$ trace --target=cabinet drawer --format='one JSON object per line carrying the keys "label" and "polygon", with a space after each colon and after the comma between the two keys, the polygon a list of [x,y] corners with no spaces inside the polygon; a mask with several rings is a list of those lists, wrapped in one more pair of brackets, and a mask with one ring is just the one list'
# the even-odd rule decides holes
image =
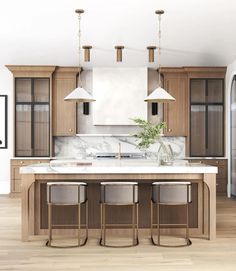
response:
{"label": "cabinet drawer", "polygon": [[227,191],[227,179],[217,178],[216,181],[216,186],[217,184],[216,189],[217,193],[226,193]]}
{"label": "cabinet drawer", "polygon": [[21,177],[20,178],[19,168],[21,167],[17,166],[12,166],[11,171],[12,176],[11,174],[12,179],[20,179]]}
{"label": "cabinet drawer", "polygon": [[23,159],[15,160],[17,159],[12,159],[11,162],[12,165],[18,166],[22,166],[34,164],[39,163],[47,163],[49,162],[49,158],[47,161],[47,159],[43,160],[45,159],[41,160],[43,159],[40,160],[39,158],[38,160],[34,159]]}
{"label": "cabinet drawer", "polygon": [[11,188],[12,191],[10,192],[15,192],[20,193],[21,191],[21,179],[16,179],[12,180],[12,190]]}
{"label": "cabinet drawer", "polygon": [[38,160],[34,159],[12,159],[11,162],[11,191],[12,195],[15,194],[19,195],[20,197],[21,187],[21,180],[20,167],[29,165],[33,164],[42,163],[47,163],[51,160],[43,159],[44,160],[36,159]]}
{"label": "cabinet drawer", "polygon": [[218,166],[218,171],[217,178],[223,178],[227,179],[227,168],[226,167]]}

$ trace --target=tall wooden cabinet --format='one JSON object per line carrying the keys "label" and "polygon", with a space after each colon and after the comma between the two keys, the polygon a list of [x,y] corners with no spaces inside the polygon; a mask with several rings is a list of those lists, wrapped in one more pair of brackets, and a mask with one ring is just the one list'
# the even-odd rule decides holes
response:
{"label": "tall wooden cabinet", "polygon": [[52,136],[51,129],[51,117],[52,113],[51,102],[51,94],[52,74],[55,70],[55,66],[11,66],[6,67],[13,73],[14,79],[14,102],[15,106],[14,119],[14,155],[17,157],[50,157],[52,148],[51,140]]}
{"label": "tall wooden cabinet", "polygon": [[162,70],[164,77],[164,88],[177,100],[174,102],[164,104],[164,120],[167,124],[167,127],[165,131],[166,136],[188,136],[188,80],[187,73],[181,72],[177,69],[170,68],[166,68]]}
{"label": "tall wooden cabinet", "polygon": [[72,136],[76,134],[76,103],[72,102],[64,101],[64,99],[70,92],[76,88],[76,84],[78,71],[78,68],[68,67],[58,67],[53,75],[53,92],[52,96],[53,102],[52,106],[53,108],[53,136]]}

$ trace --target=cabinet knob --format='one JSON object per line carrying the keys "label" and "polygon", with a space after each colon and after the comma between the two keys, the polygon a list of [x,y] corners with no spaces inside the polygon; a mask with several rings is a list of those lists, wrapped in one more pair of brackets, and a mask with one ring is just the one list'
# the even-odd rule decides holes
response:
{"label": "cabinet knob", "polygon": [[216,161],[216,164],[219,164],[219,161]]}
{"label": "cabinet knob", "polygon": [[71,128],[69,128],[69,132],[72,132],[74,130]]}
{"label": "cabinet knob", "polygon": [[169,127],[168,132],[172,132],[172,128],[171,130]]}
{"label": "cabinet knob", "polygon": [[24,161],[20,161],[20,164],[24,164]]}

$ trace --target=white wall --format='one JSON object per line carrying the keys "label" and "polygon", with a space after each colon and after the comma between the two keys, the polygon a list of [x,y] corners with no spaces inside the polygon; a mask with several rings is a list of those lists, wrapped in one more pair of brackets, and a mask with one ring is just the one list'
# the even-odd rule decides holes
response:
{"label": "white wall", "polygon": [[10,158],[12,157],[13,153],[13,78],[10,72],[4,66],[0,66],[0,94],[4,95],[8,95],[8,149],[0,149],[0,194],[8,194],[10,191]]}

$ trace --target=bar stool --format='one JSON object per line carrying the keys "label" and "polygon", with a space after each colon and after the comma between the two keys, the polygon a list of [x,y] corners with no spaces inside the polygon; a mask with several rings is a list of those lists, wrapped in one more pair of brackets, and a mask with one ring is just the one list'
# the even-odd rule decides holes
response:
{"label": "bar stool", "polygon": [[[87,189],[87,184],[82,182],[48,182],[47,185],[47,193],[48,215],[48,224],[49,238],[46,243],[46,246],[60,248],[69,248],[82,246],[86,244],[88,236],[88,212]],[[78,244],[71,246],[58,246],[52,245],[52,232],[53,226],[62,226],[60,225],[52,225],[52,216],[53,206],[78,206]],[[85,218],[86,222],[82,225],[81,222],[81,205],[85,205]],[[86,226],[85,227],[86,231],[85,237],[83,242],[81,244],[81,226]]]}
{"label": "bar stool", "polygon": [[[158,246],[169,247],[179,247],[188,246],[192,244],[191,240],[189,238],[189,205],[191,201],[191,182],[176,182],[172,181],[170,182],[154,182],[152,185],[151,213],[151,239],[153,244]],[[182,245],[162,245],[160,242],[160,230],[161,226],[186,226],[186,235],[185,237],[186,243]],[[186,224],[160,224],[160,213],[161,207],[166,205],[171,206],[186,206]],[[153,224],[153,210],[155,204],[157,208],[157,224]],[[157,243],[154,241],[153,232],[153,226],[157,226]]]}
{"label": "bar stool", "polygon": [[[135,246],[139,244],[138,237],[138,184],[135,182],[102,182],[101,185],[101,234],[100,245],[108,247],[130,247]],[[106,229],[113,226],[118,226],[122,227],[127,226],[132,226],[132,245],[110,245],[106,244]],[[106,224],[106,206],[132,206],[132,224]]]}

